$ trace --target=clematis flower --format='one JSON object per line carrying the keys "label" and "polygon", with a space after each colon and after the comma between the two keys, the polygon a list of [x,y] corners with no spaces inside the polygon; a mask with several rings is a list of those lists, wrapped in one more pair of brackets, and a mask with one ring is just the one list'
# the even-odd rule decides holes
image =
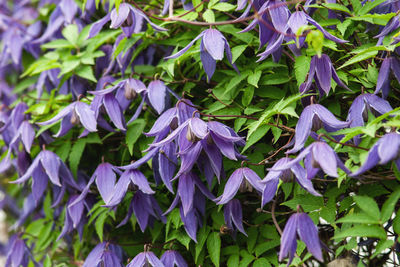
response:
{"label": "clematis flower", "polygon": [[400,26],[400,21],[399,23],[400,15],[396,15],[395,17],[391,18],[389,22],[387,23],[383,29],[381,29],[379,34],[375,36],[374,37],[374,38],[378,38],[377,46],[381,45],[385,37],[391,33],[392,32],[396,31]]}
{"label": "clematis flower", "polygon": [[225,186],[224,191],[222,195],[215,200],[219,201],[216,203],[219,205],[228,203],[236,194],[240,187],[247,187],[246,181],[255,189],[260,192],[262,192],[262,187],[260,183],[261,179],[254,171],[246,167],[242,167],[234,171],[227,182]]}
{"label": "clematis flower", "polygon": [[369,151],[366,159],[362,166],[354,173],[349,176],[355,177],[371,169],[379,164],[382,165],[386,164],[391,161],[394,160],[397,167],[400,171],[400,158],[399,154],[400,150],[400,135],[396,133],[387,133],[378,140],[372,147]]}
{"label": "clematis flower", "polygon": [[125,118],[124,118],[122,109],[118,101],[114,95],[115,94],[110,93],[106,94],[96,94],[90,106],[91,108],[94,112],[96,118],[98,118],[100,113],[101,107],[104,107],[106,112],[110,119],[117,128],[123,131],[126,131],[126,127]]}
{"label": "clematis flower", "polygon": [[236,199],[231,199],[224,207],[224,215],[225,223],[228,228],[233,230],[237,229],[245,235],[247,236],[247,235],[244,229],[243,224],[242,209],[240,201]]}
{"label": "clematis flower", "polygon": [[119,174],[122,172],[119,169],[107,162],[102,162],[104,163],[99,164],[86,186],[81,193],[79,197],[74,200],[70,205],[74,205],[83,200],[89,192],[90,186],[95,182],[101,196],[105,203],[108,203],[111,199],[113,195],[113,190],[115,185],[116,179],[116,173]]}
{"label": "clematis flower", "polygon": [[325,173],[330,176],[334,177],[338,177],[337,168],[339,167],[348,174],[350,174],[350,172],[344,165],[332,148],[326,143],[322,141],[316,141],[307,147],[294,159],[284,164],[272,168],[271,171],[283,171],[291,168],[307,156],[310,156],[310,164],[305,164],[306,169],[307,173],[307,179],[312,179],[316,174],[315,169],[321,169]]}
{"label": "clematis flower", "polygon": [[92,25],[89,34],[88,38],[91,38],[97,35],[107,22],[111,21],[110,28],[116,29],[121,27],[128,38],[135,30],[135,28],[142,28],[142,21],[144,20],[148,22],[155,30],[160,31],[166,31],[167,29],[161,27],[151,22],[149,18],[143,13],[135,8],[131,5],[127,3],[121,3],[118,12],[115,8],[109,13],[104,17]]}
{"label": "clematis flower", "polygon": [[318,260],[322,262],[323,261],[321,247],[317,228],[309,216],[305,213],[295,213],[290,217],[285,226],[281,239],[281,243],[279,257],[280,262],[287,256],[289,256],[289,260],[288,265],[292,262],[296,251],[297,245],[296,239],[298,238],[305,243],[309,252]]}
{"label": "clematis flower", "polygon": [[[187,0],[181,0],[181,3],[184,9],[187,10],[191,10],[193,7],[193,3],[192,5],[191,1]],[[168,13],[169,8],[170,0],[164,0],[164,3],[163,8],[161,14],[164,15]]]}
{"label": "clematis flower", "polygon": [[399,82],[400,82],[400,60],[395,57],[388,57],[383,60],[379,73],[377,81],[376,89],[374,93],[376,94],[380,92],[381,90],[382,94],[382,96],[385,100],[388,97],[390,89],[390,78],[389,80],[390,69],[391,69],[394,75]]}
{"label": "clematis flower", "polygon": [[162,212],[162,211],[153,195],[147,194],[139,190],[135,192],[135,193],[132,199],[126,216],[120,223],[117,227],[120,227],[124,225],[128,222],[134,212],[137,221],[142,232],[144,232],[148,225],[152,226],[155,219],[162,221],[164,223],[166,223],[166,219]]}
{"label": "clematis flower", "polygon": [[180,267],[186,267],[188,266],[186,262],[179,252],[174,250],[169,250],[165,251],[161,258],[161,262],[163,263],[165,267],[175,267],[173,266]]}
{"label": "clematis flower", "polygon": [[10,144],[9,147],[12,148],[17,148],[18,146],[19,141],[21,141],[25,149],[29,154],[30,152],[31,146],[32,146],[35,135],[35,133],[34,129],[30,123],[26,120],[24,121],[23,121],[19,127],[17,132]]}
{"label": "clematis flower", "polygon": [[82,218],[83,212],[85,208],[85,204],[83,200],[78,202],[74,205],[71,205],[75,200],[78,196],[79,195],[73,195],[71,196],[70,196],[66,205],[66,209],[63,229],[57,239],[57,241],[64,237],[67,233],[71,232],[73,229],[77,229],[81,240],[82,238],[83,232],[83,228],[85,224],[86,220],[82,220]]}
{"label": "clematis flower", "polygon": [[9,242],[9,246],[6,257],[5,267],[21,266],[25,267],[28,266],[29,262],[30,262],[29,258],[33,259],[32,255],[24,240],[19,238],[17,235],[13,235],[12,237],[11,235]]}
{"label": "clematis flower", "polygon": [[59,137],[64,135],[75,125],[81,123],[85,129],[89,131],[89,132],[93,132],[97,131],[96,127],[97,125],[96,121],[95,114],[90,108],[90,106],[85,103],[79,101],[75,101],[62,110],[55,116],[51,119],[43,122],[39,122],[36,124],[43,125],[50,125],[62,119],[60,128],[58,132],[53,137]]}
{"label": "clematis flower", "polygon": [[111,244],[107,242],[102,242],[95,247],[89,254],[83,264],[83,267],[94,267],[109,266],[122,267],[122,255],[123,251],[121,247]]}
{"label": "clematis flower", "polygon": [[319,57],[320,56],[316,55],[311,59],[310,68],[307,81],[306,80],[305,85],[302,89],[303,92],[307,92],[310,88],[313,78],[315,81],[318,89],[321,96],[329,93],[331,86],[331,78],[340,86],[348,90],[350,90],[340,79],[337,74],[328,55],[323,54]]}
{"label": "clematis flower", "polygon": [[276,193],[280,179],[284,182],[288,182],[292,180],[294,175],[295,179],[300,185],[302,187],[310,193],[316,196],[322,196],[317,192],[316,192],[310,180],[306,178],[306,170],[298,163],[295,164],[288,169],[285,170],[275,171],[275,169],[279,169],[280,166],[283,166],[290,162],[292,159],[287,157],[278,160],[273,166],[266,176],[260,183],[263,184],[262,201],[261,208],[270,201],[272,200]]}
{"label": "clematis flower", "polygon": [[174,54],[164,58],[166,59],[170,59],[179,57],[189,50],[194,44],[198,39],[202,38],[200,45],[200,57],[205,71],[209,80],[210,80],[214,73],[216,68],[216,60],[222,60],[225,52],[228,59],[231,64],[236,71],[239,72],[236,66],[232,61],[232,55],[229,44],[225,37],[216,29],[207,29],[202,32],[185,47],[181,50]]}
{"label": "clematis flower", "polygon": [[[381,115],[388,112],[392,110],[392,108],[389,102],[373,94],[362,94],[355,98],[350,107],[347,119],[347,121],[350,121],[350,126],[351,128],[360,126],[364,126],[364,121],[368,121],[368,111],[370,111],[377,115]],[[360,142],[360,136],[356,136],[354,138],[354,142],[357,146]]]}
{"label": "clematis flower", "polygon": [[126,267],[145,267],[149,266],[158,267],[164,267],[164,264],[157,258],[153,252],[149,251],[145,251],[145,252],[140,253],[136,256],[132,260]]}
{"label": "clematis flower", "polygon": [[304,145],[307,139],[310,135],[312,131],[316,131],[323,127],[328,131],[339,130],[349,126],[351,122],[344,122],[339,120],[327,109],[323,106],[319,104],[312,104],[306,107],[305,107],[301,114],[295,129],[295,143],[293,148],[286,153],[294,153],[300,150]]}
{"label": "clematis flower", "polygon": [[121,176],[117,183],[116,183],[111,196],[108,201],[105,205],[111,207],[117,205],[121,202],[125,195],[128,189],[131,185],[135,186],[141,191],[146,194],[153,194],[155,193],[151,188],[145,176],[138,170],[131,169],[124,171]]}
{"label": "clematis flower", "polygon": [[79,190],[79,186],[75,182],[73,177],[69,170],[61,159],[53,152],[46,150],[42,150],[36,157],[29,168],[27,170],[25,174],[18,179],[10,183],[23,183],[27,181],[32,176],[32,192],[34,200],[37,202],[42,198],[44,193],[47,187],[48,179],[53,184],[59,187],[64,187],[67,185]]}

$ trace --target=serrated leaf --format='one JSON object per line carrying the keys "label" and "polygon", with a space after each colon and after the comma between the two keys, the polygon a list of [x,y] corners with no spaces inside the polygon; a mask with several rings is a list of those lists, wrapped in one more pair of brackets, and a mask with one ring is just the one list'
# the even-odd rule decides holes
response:
{"label": "serrated leaf", "polygon": [[79,35],[78,26],[75,24],[69,24],[69,25],[65,27],[62,31],[62,34],[71,44],[76,45],[76,43],[78,39]]}
{"label": "serrated leaf", "polygon": [[360,209],[373,218],[377,220],[379,220],[381,216],[380,215],[380,211],[378,206],[374,199],[370,197],[366,196],[354,196],[353,198]]}
{"label": "serrated leaf", "polygon": [[95,223],[95,229],[98,236],[99,236],[100,242],[103,242],[103,231],[105,220],[106,220],[108,216],[108,212],[102,212],[98,217]]}
{"label": "serrated leaf", "polygon": [[197,241],[198,241],[195,247],[195,263],[197,263],[198,259],[199,256],[202,250],[207,239],[208,235],[210,231],[211,230],[207,227],[202,227],[199,231],[197,235]]}
{"label": "serrated leaf", "polygon": [[69,165],[72,173],[76,175],[78,168],[79,163],[81,158],[86,144],[86,140],[84,139],[78,139],[72,147],[69,157]]}
{"label": "serrated leaf", "polygon": [[381,221],[384,222],[388,221],[392,215],[395,207],[400,197],[400,191],[399,189],[395,191],[394,191],[384,203],[382,207],[381,214]]}
{"label": "serrated leaf", "polygon": [[98,82],[97,81],[94,75],[92,67],[88,66],[81,66],[76,70],[76,74],[81,77],[94,82]]}
{"label": "serrated leaf", "polygon": [[378,53],[377,49],[372,51],[367,51],[363,53],[361,53],[355,56],[348,60],[348,61],[338,68],[339,69],[340,69],[347,66],[360,62],[367,59],[375,57]]}
{"label": "serrated leaf", "polygon": [[250,74],[247,78],[248,83],[254,86],[254,87],[258,88],[258,83],[261,77],[262,71],[260,70],[256,70],[256,71]]}
{"label": "serrated leaf", "polygon": [[247,139],[246,144],[242,151],[242,153],[247,150],[247,149],[258,141],[263,137],[265,136],[268,131],[271,127],[268,125],[262,125],[255,131],[250,135],[247,136]]}
{"label": "serrated leaf", "polygon": [[233,5],[228,3],[220,2],[222,3],[218,3],[212,6],[212,9],[225,12],[234,10],[235,9],[235,5]]}
{"label": "serrated leaf", "polygon": [[203,17],[205,21],[211,23],[215,22],[215,16],[213,11],[209,9],[208,9],[203,13]]}
{"label": "serrated leaf", "polygon": [[380,221],[372,217],[365,213],[354,213],[352,214],[348,214],[344,217],[336,221],[338,223],[354,223],[373,224],[380,224]]}
{"label": "serrated leaf", "polygon": [[239,57],[245,50],[247,47],[247,45],[237,45],[239,46],[234,46],[231,51],[232,53],[232,62],[235,63],[235,62]]}
{"label": "serrated leaf", "polygon": [[338,239],[350,237],[371,237],[375,238],[386,239],[386,231],[382,228],[378,226],[372,225],[357,225],[351,228],[347,229],[346,229],[334,235],[333,239]]}
{"label": "serrated leaf", "polygon": [[133,154],[133,147],[136,142],[140,136],[141,136],[143,131],[146,124],[146,121],[143,119],[137,119],[129,125],[127,130],[126,137],[126,143],[129,151],[132,156]]}
{"label": "serrated leaf", "polygon": [[218,232],[213,232],[208,236],[207,241],[207,249],[211,260],[213,264],[217,267],[221,266],[220,265],[220,259],[221,241],[220,236]]}
{"label": "serrated leaf", "polygon": [[311,60],[309,57],[303,55],[297,57],[294,65],[296,79],[297,81],[297,85],[300,86],[305,80],[310,68],[310,64]]}

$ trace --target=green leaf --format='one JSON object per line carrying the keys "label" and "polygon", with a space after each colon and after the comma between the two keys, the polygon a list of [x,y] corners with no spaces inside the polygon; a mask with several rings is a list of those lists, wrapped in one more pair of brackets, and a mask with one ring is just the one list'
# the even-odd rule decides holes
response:
{"label": "green leaf", "polygon": [[379,255],[382,251],[389,248],[393,246],[394,242],[394,240],[380,240],[376,246],[375,251],[372,255],[371,258],[372,259]]}
{"label": "green leaf", "polygon": [[253,98],[254,94],[254,87],[248,87],[243,90],[242,102],[243,106],[248,107],[250,104]]}
{"label": "green leaf", "polygon": [[348,60],[348,61],[338,68],[336,69],[340,69],[342,68],[353,64],[356,63],[360,62],[367,59],[372,58],[376,56],[378,52],[377,50],[371,50],[373,51],[368,50],[368,51],[359,54],[355,56]]}
{"label": "green leaf", "polygon": [[209,9],[208,9],[203,13],[203,17],[205,21],[211,23],[215,22],[215,16],[213,11]]}
{"label": "green leaf", "polygon": [[71,171],[74,175],[76,175],[80,161],[81,158],[86,144],[86,140],[84,139],[78,139],[72,147],[71,152],[69,156],[69,164]]}
{"label": "green leaf", "polygon": [[67,40],[63,39],[58,39],[51,41],[40,46],[43,48],[50,49],[67,48],[72,48],[76,47]]}
{"label": "green leaf", "polygon": [[92,67],[88,66],[81,66],[76,70],[76,74],[81,77],[94,82],[98,82],[97,81],[95,77],[93,72]]}
{"label": "green leaf", "polygon": [[373,1],[366,1],[364,5],[362,7],[358,12],[359,15],[363,15],[366,14],[373,9],[379,5],[385,2],[387,0],[377,0]]}
{"label": "green leaf", "polygon": [[322,197],[317,197],[309,194],[307,195],[298,195],[296,196],[292,199],[281,204],[289,207],[294,210],[297,208],[297,205],[301,205],[305,212],[309,212],[312,211],[317,210],[324,206],[324,202]]}
{"label": "green leaf", "polygon": [[373,198],[366,196],[354,196],[353,198],[360,209],[373,218],[377,220],[379,220],[381,217],[379,208],[377,204],[374,200]]}
{"label": "green leaf", "polygon": [[247,79],[248,83],[252,85],[257,88],[258,88],[258,83],[261,77],[262,71],[260,70],[256,70],[256,71],[249,75]]}
{"label": "green leaf", "polygon": [[346,13],[351,14],[351,11],[345,6],[340,4],[332,3],[325,3],[327,4],[323,4],[323,6],[329,9],[338,11],[342,11]]}
{"label": "green leaf", "polygon": [[79,35],[78,26],[75,24],[69,24],[69,25],[65,27],[62,31],[62,34],[71,44],[76,45]]}
{"label": "green leaf", "polygon": [[220,236],[218,232],[213,232],[208,236],[207,241],[207,249],[211,260],[216,267],[219,267],[220,262],[220,258],[221,242]]}
{"label": "green leaf", "polygon": [[268,125],[262,125],[250,135],[247,136],[247,139],[246,144],[242,151],[243,154],[247,149],[258,141],[263,137],[265,136],[268,131],[271,127]]}
{"label": "green leaf", "polygon": [[126,143],[129,151],[132,156],[133,154],[133,147],[136,142],[140,136],[141,136],[143,131],[146,124],[146,121],[143,119],[138,119],[134,121],[128,126],[128,127],[126,135]]}
{"label": "green leaf", "polygon": [[43,267],[52,267],[52,264],[50,256],[47,254],[46,253],[46,257],[43,263]]}
{"label": "green leaf", "polygon": [[371,237],[375,238],[386,239],[386,231],[382,228],[378,226],[372,225],[356,225],[356,226],[344,230],[334,235],[333,239],[340,239],[350,237]]}
{"label": "green leaf", "polygon": [[95,223],[95,229],[98,236],[99,236],[100,242],[103,242],[103,230],[105,222],[108,216],[108,212],[104,211],[106,212],[101,213],[98,217]]}
{"label": "green leaf", "polygon": [[268,260],[264,258],[260,258],[254,261],[252,266],[255,267],[268,267],[272,266],[268,261]]}
{"label": "green leaf", "polygon": [[351,214],[348,214],[344,217],[336,221],[338,223],[354,223],[373,224],[380,224],[380,221],[372,217],[367,214],[363,213],[355,213]]}
{"label": "green leaf", "polygon": [[228,3],[220,2],[222,3],[218,3],[212,6],[212,9],[225,12],[234,10],[235,9],[235,5],[233,5]]}
{"label": "green leaf", "polygon": [[203,248],[208,236],[210,231],[209,227],[202,227],[199,231],[197,235],[197,243],[195,246],[195,263],[197,263],[198,259],[199,256]]}
{"label": "green leaf", "polygon": [[296,60],[294,66],[296,79],[297,81],[297,85],[300,86],[305,80],[308,73],[310,67],[310,63],[311,59],[309,57],[302,55],[303,56],[296,57]]}
{"label": "green leaf", "polygon": [[395,190],[384,203],[382,207],[381,214],[381,221],[384,222],[388,221],[392,215],[395,207],[400,197],[400,189]]}
{"label": "green leaf", "polygon": [[236,63],[235,62],[239,57],[245,50],[247,47],[247,45],[239,45],[234,47],[233,47],[231,51],[232,53],[232,63]]}
{"label": "green leaf", "polygon": [[239,255],[235,254],[231,255],[228,259],[227,264],[228,267],[235,267],[239,266]]}
{"label": "green leaf", "polygon": [[396,216],[393,221],[393,228],[395,232],[395,233],[400,234],[400,210],[398,210],[396,214]]}

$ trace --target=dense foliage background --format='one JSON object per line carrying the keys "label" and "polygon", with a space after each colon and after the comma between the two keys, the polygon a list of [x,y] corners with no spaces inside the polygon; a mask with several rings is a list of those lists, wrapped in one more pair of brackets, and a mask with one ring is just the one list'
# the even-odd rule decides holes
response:
{"label": "dense foliage background", "polygon": [[352,266],[389,266],[398,264],[400,221],[398,201],[400,197],[400,95],[399,20],[400,2],[396,0],[360,1],[356,0],[298,1],[260,0],[115,1],[85,0],[1,0],[0,5],[0,24],[1,46],[0,61],[1,207],[6,211],[10,232],[9,242],[0,249],[7,258],[6,266],[203,266],[322,266],[344,262]]}

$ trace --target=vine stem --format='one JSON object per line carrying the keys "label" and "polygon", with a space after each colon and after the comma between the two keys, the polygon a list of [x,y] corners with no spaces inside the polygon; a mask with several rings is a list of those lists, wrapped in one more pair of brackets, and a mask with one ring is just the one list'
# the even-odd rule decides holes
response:
{"label": "vine stem", "polygon": [[351,147],[359,149],[366,151],[369,151],[369,149],[362,147],[360,147],[356,145],[344,143],[337,141],[331,137],[325,134],[320,134],[319,137],[323,137],[322,136],[335,143],[338,144],[345,146]]}
{"label": "vine stem", "polygon": [[274,224],[277,230],[282,237],[283,232],[282,231],[282,230],[279,225],[276,219],[275,213],[276,203],[276,199],[274,199],[272,204],[271,211],[271,216]]}

